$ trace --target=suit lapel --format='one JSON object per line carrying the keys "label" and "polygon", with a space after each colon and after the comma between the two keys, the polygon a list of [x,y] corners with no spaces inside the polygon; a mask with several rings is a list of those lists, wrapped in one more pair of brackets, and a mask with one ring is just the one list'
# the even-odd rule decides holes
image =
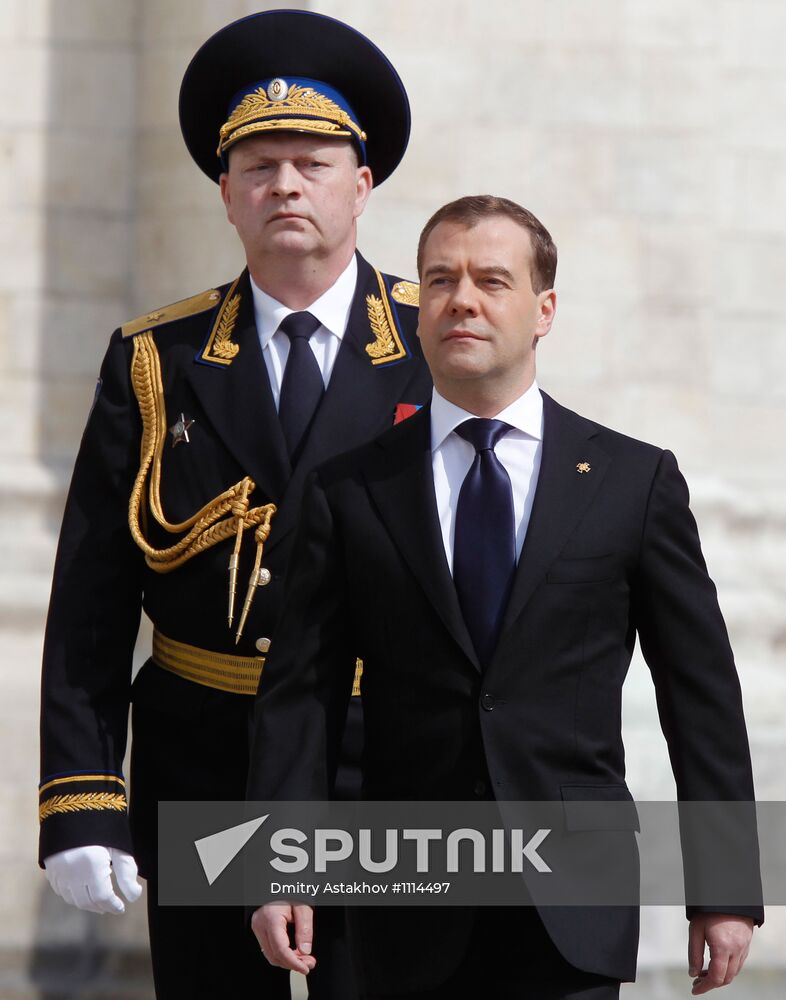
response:
{"label": "suit lapel", "polygon": [[379,454],[363,471],[371,496],[395,544],[450,633],[476,668],[481,669],[460,608],[454,584],[449,570],[439,525],[434,491],[430,441],[430,407],[425,407],[393,433],[378,440]]}
{"label": "suit lapel", "polygon": [[375,368],[365,349],[374,339],[369,320],[365,296],[379,292],[375,274],[369,264],[358,254],[358,276],[355,294],[346,329],[327,388],[311,427],[303,450],[286,488],[267,550],[280,543],[296,525],[304,481],[309,471],[316,465],[335,455],[367,442],[372,437],[392,425],[395,407],[412,375],[411,362],[403,362],[394,366]]}
{"label": "suit lapel", "polygon": [[[606,453],[590,440],[596,432],[595,424],[560,406],[543,392],[544,410],[544,431],[541,464],[532,511],[502,628],[499,646],[503,643],[506,633],[518,619],[537,586],[541,583],[550,565],[558,555],[600,487],[610,461]],[[586,462],[590,469],[582,474],[577,467]]]}
{"label": "suit lapel", "polygon": [[240,347],[237,355],[228,366],[216,366],[195,361],[189,373],[189,380],[217,434],[237,460],[244,474],[250,475],[264,496],[277,500],[281,497],[290,474],[290,463],[278,418],[256,328],[252,294],[248,275],[245,271],[236,287],[241,299],[237,323],[231,338]]}

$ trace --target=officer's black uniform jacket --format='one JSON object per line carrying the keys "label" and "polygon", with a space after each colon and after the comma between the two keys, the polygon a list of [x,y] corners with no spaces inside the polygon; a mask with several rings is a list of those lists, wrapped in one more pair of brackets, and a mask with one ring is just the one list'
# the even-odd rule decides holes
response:
{"label": "officer's black uniform jacket", "polygon": [[[240,798],[244,795],[250,698],[190,682],[147,661],[134,683],[133,842],[129,834],[122,766],[126,746],[133,649],[142,607],[163,635],[204,650],[255,657],[257,638],[271,636],[281,609],[283,580],[304,480],[316,463],[372,438],[392,424],[399,404],[424,404],[430,393],[430,378],[416,336],[416,286],[378,273],[358,255],[358,282],[348,324],[327,389],[295,469],[290,466],[256,330],[251,290],[247,275],[200,298],[201,310],[171,322],[152,313],[149,327],[138,322],[114,333],[103,363],[96,401],[85,429],[68,498],[59,545],[45,641],[42,702],[41,858],[70,847],[96,843],[135,851],[143,873],[149,872],[154,860],[156,800],[160,798]],[[151,328],[161,363],[167,428],[182,415],[190,421],[189,440],[174,447],[169,434],[163,448],[160,496],[167,521],[182,522],[245,475],[255,480],[250,505],[278,504],[262,564],[273,573],[269,586],[259,587],[239,646],[227,624],[228,562],[234,541],[224,540],[168,574],[150,570],[128,527],[129,500],[140,464],[142,422],[130,375],[135,336]],[[231,335],[235,357],[217,356],[214,342],[218,315],[229,294],[240,293],[240,305]],[[236,627],[255,553],[252,527],[244,534],[234,623]],[[146,539],[158,548],[178,540],[143,514]]]}

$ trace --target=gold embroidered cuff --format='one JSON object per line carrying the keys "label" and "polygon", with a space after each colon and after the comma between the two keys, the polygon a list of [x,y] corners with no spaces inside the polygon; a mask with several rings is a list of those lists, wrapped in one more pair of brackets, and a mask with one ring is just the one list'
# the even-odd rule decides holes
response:
{"label": "gold embroidered cuff", "polygon": [[[75,813],[93,810],[126,811],[127,805],[124,780],[116,775],[95,773],[67,775],[44,781],[39,788],[39,821],[42,822],[53,815]],[[104,785],[102,789],[96,790],[97,785]]]}

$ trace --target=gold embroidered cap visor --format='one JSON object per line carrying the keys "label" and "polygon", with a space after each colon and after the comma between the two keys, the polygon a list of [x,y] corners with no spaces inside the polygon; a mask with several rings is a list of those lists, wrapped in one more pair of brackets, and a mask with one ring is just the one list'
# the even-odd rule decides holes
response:
{"label": "gold embroidered cap visor", "polygon": [[216,152],[222,162],[222,169],[227,170],[226,152],[238,141],[253,135],[274,131],[292,131],[315,134],[326,137],[349,137],[356,143],[360,164],[366,164],[366,134],[360,127],[353,109],[341,94],[324,82],[305,78],[276,78],[257,82],[231,99],[229,117],[219,131],[219,140]]}
{"label": "gold embroidered cap visor", "polygon": [[402,158],[409,139],[410,118],[408,97],[397,72],[383,53],[360,32],[333,18],[307,11],[273,10],[251,15],[226,26],[204,43],[188,66],[181,86],[179,108],[181,129],[189,152],[203,172],[217,182],[223,169],[220,154],[245,137],[272,131],[293,131],[352,138],[362,159],[371,169],[376,186],[389,177]]}

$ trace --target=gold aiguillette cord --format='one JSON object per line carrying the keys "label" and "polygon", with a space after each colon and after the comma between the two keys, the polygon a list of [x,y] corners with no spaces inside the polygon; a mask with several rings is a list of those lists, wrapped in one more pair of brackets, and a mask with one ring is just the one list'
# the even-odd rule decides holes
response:
{"label": "gold aiguillette cord", "polygon": [[236,516],[236,533],[234,549],[229,561],[229,585],[228,608],[228,626],[231,630],[233,622],[237,585],[237,578],[239,563],[239,557],[245,525],[245,511],[247,507],[248,479],[242,483],[242,490]]}
{"label": "gold aiguillette cord", "polygon": [[269,571],[261,567],[264,544],[270,533],[271,528],[270,523],[273,513],[272,511],[267,518],[257,527],[254,537],[257,545],[254,566],[250,578],[247,592],[235,640],[235,645],[239,643],[257,587],[261,585],[264,580],[270,580]]}

